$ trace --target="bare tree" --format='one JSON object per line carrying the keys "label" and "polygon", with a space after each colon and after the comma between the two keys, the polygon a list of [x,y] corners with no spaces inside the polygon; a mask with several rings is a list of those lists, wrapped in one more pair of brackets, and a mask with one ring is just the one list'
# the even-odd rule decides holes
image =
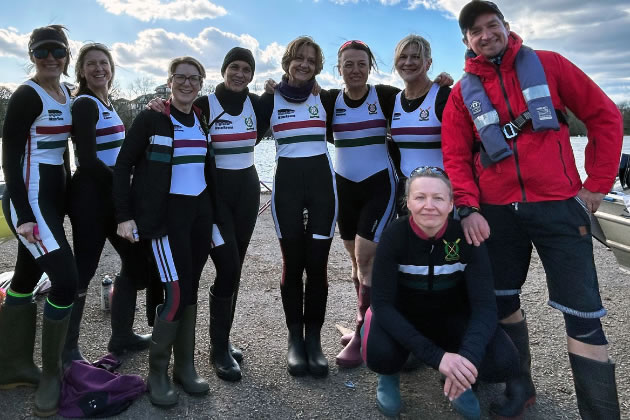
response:
{"label": "bare tree", "polygon": [[13,91],[7,87],[0,85],[0,135],[1,137],[2,129],[3,125],[6,114],[7,106],[9,99],[13,93]]}
{"label": "bare tree", "polygon": [[203,85],[199,93],[200,96],[207,95],[209,95],[215,92],[215,85],[209,83]]}
{"label": "bare tree", "polygon": [[132,81],[129,85],[129,91],[132,95],[136,97],[146,95],[150,93],[154,92],[154,83],[151,78],[145,77],[138,77]]}

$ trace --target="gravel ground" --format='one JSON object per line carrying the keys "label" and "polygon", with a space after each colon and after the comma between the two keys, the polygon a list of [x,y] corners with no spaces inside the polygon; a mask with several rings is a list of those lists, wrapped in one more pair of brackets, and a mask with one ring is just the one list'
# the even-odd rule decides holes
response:
{"label": "gravel ground", "polygon": [[[375,419],[382,418],[375,404],[376,375],[366,368],[338,369],[333,358],[342,349],[336,324],[352,328],[355,313],[356,297],[350,278],[350,266],[340,239],[334,239],[329,261],[329,294],[327,319],[322,332],[322,344],[331,368],[326,379],[293,378],[286,371],[286,331],[280,298],[281,257],[270,212],[266,211],[259,219],[244,266],[237,311],[231,337],[234,343],[243,349],[245,357],[242,367],[243,379],[237,383],[228,383],[217,378],[209,362],[208,309],[207,290],[215,272],[212,263],[207,264],[201,282],[196,353],[198,372],[209,380],[211,391],[207,397],[190,397],[180,389],[179,405],[166,411],[151,405],[147,396],[143,396],[118,418],[128,419],[185,418],[229,419],[233,418],[274,419],[308,418],[336,419],[347,418]],[[544,272],[539,259],[534,256],[522,299],[529,320],[534,380],[537,387],[537,404],[526,413],[525,419],[579,419],[566,350],[562,315],[548,306]],[[628,326],[630,299],[630,275],[620,271],[611,252],[595,242],[595,256],[604,304],[610,313],[602,320],[610,343],[610,354],[617,364],[617,378],[622,417],[630,420],[630,330]],[[404,404],[400,418],[425,418],[458,419],[442,394],[439,374],[428,367],[402,375],[401,387]],[[80,343],[84,355],[90,359],[97,359],[106,353],[106,344],[110,334],[109,317],[99,306],[100,280],[105,274],[115,275],[119,263],[111,246],[107,245],[97,274],[90,288]],[[35,391],[26,388],[0,392],[0,419],[30,418]],[[147,375],[147,356],[145,352],[125,357],[120,372]],[[0,272],[12,270],[16,253],[16,240],[0,245]],[[482,411],[487,419],[489,403],[502,391],[502,386],[482,384],[479,389]],[[140,294],[135,328],[140,332],[150,333],[144,314],[144,296]],[[35,356],[38,363],[40,358],[38,333]],[[264,195],[260,198],[264,203],[270,196]]]}

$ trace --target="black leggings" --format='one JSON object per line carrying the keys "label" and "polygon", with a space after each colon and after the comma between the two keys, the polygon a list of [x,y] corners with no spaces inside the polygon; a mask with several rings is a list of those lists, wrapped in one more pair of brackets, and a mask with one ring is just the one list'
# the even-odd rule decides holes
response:
{"label": "black leggings", "polygon": [[[48,275],[51,285],[49,300],[56,305],[67,306],[73,302],[78,280],[78,274],[73,254],[66,237],[63,225],[65,209],[65,171],[62,165],[35,164],[30,169],[30,184],[29,199],[40,233],[43,240],[34,245],[26,243],[25,239],[16,233],[16,217],[8,195],[4,195],[2,200],[3,210],[9,226],[18,239],[18,253],[13,277],[10,286],[13,291],[22,294],[32,293],[41,276],[44,272]],[[34,184],[37,189],[37,195],[33,194]]]}
{"label": "black leggings", "polygon": [[[327,264],[338,208],[334,174],[329,157],[324,155],[302,158],[279,158],[274,179],[272,210],[283,258],[283,271],[281,283],[286,322],[290,325],[301,323],[321,326],[324,320],[328,285],[327,280]],[[307,279],[305,289],[301,278],[305,270]],[[305,225],[304,210],[308,211]],[[301,304],[305,292],[304,306]]]}
{"label": "black leggings", "polygon": [[121,261],[121,276],[128,278],[139,289],[145,287],[147,282],[147,257],[140,244],[133,244],[117,235],[116,230],[117,226],[114,216],[114,209],[111,194],[111,187],[101,185],[91,177],[77,169],[72,179],[69,215],[72,224],[75,255],[79,278],[78,289],[79,293],[86,290],[96,271],[106,239],[107,238],[120,257]]}
{"label": "black leggings", "polygon": [[[376,317],[370,310],[370,319],[363,331],[362,343],[367,343],[364,355],[368,368],[380,374],[391,375],[399,372],[407,359],[410,351],[404,348],[389,335],[386,327],[381,326]],[[495,333],[487,345],[485,355],[478,370],[479,378],[484,381],[493,383],[504,382],[509,378],[515,376],[518,370],[518,353],[512,342],[503,329],[497,326]],[[416,326],[421,333],[447,352],[457,353],[462,339],[466,331],[468,316],[464,314],[440,314]]]}
{"label": "black leggings", "polygon": [[[219,222],[217,223],[220,236],[219,242],[225,242],[220,246],[214,246],[210,252],[217,274],[213,287],[214,296],[226,297],[230,296],[237,291],[240,280],[240,275],[245,256],[255,227],[260,200],[260,187],[259,180],[255,166],[240,170],[217,169],[218,198],[217,209]],[[216,245],[217,240],[216,236],[217,232],[213,232],[213,239]]]}
{"label": "black leggings", "polygon": [[165,290],[166,296],[165,302],[160,313],[161,318],[171,321],[179,319],[185,306],[197,304],[199,282],[203,268],[207,260],[211,245],[212,223],[212,207],[208,192],[205,190],[197,196],[190,196],[173,194],[169,195],[167,229],[167,236],[151,240],[153,256]]}

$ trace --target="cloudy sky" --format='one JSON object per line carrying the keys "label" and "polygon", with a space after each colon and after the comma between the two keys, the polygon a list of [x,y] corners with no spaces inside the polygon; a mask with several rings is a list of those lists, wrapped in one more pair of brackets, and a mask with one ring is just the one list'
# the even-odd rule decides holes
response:
{"label": "cloudy sky", "polygon": [[[346,40],[359,39],[370,45],[378,60],[380,71],[371,76],[371,83],[403,84],[392,70],[393,50],[398,40],[412,32],[428,39],[432,46],[433,63],[432,76],[446,70],[457,80],[462,75],[464,47],[456,18],[466,0],[84,0],[49,1],[21,0],[4,3],[0,20],[0,83],[13,88],[28,77],[27,41],[32,28],[59,22],[68,27],[74,54],[83,42],[103,42],[112,48],[117,65],[116,78],[121,89],[126,90],[137,78],[148,78],[156,85],[165,82],[168,59],[181,55],[191,55],[200,59],[207,68],[209,83],[220,83],[219,70],[225,53],[234,46],[244,46],[254,51],[257,64],[255,79],[250,88],[258,91],[267,77],[280,78],[280,59],[285,46],[296,36],[310,34],[324,49],[326,62],[319,80],[324,87],[340,87],[342,82],[334,68],[338,48]],[[496,0],[514,30],[532,47],[560,52],[579,66],[617,102],[630,99],[630,2],[626,0],[530,0],[526,1]]]}

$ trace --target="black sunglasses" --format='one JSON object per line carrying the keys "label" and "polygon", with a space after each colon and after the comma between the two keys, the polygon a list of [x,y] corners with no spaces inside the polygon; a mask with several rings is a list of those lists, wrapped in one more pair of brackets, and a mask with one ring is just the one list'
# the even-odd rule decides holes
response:
{"label": "black sunglasses", "polygon": [[31,52],[35,58],[40,59],[44,59],[48,57],[49,53],[56,59],[60,59],[67,56],[67,49],[62,47],[42,47],[31,50]]}
{"label": "black sunglasses", "polygon": [[410,173],[410,177],[414,176],[415,175],[420,175],[433,174],[441,176],[447,179],[448,179],[448,175],[447,174],[442,168],[434,166],[420,166],[415,169]]}

